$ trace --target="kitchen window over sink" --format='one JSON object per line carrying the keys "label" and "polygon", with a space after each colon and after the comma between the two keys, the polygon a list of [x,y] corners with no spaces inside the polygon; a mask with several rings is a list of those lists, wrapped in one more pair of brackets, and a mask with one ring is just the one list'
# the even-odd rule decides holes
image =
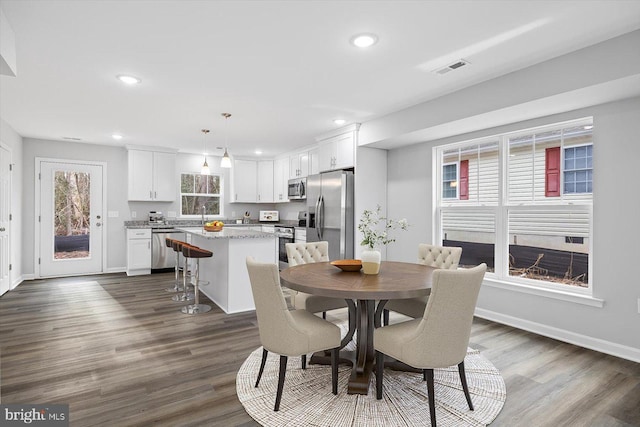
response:
{"label": "kitchen window over sink", "polygon": [[578,120],[435,147],[434,154],[437,164],[434,172],[437,209],[437,240],[446,246],[459,246],[463,248],[460,266],[487,263],[491,277],[500,282],[515,285],[532,286],[581,294],[591,295],[592,235],[592,220],[593,128],[592,117]]}
{"label": "kitchen window over sink", "polygon": [[221,215],[222,198],[221,189],[222,179],[220,175],[203,175],[199,173],[181,173],[180,187],[181,191],[180,204],[181,216],[198,216],[202,214],[202,206],[205,206],[205,215]]}

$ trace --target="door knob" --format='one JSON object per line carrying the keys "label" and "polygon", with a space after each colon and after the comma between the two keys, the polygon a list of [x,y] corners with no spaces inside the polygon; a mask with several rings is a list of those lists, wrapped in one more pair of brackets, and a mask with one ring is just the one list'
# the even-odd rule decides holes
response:
{"label": "door knob", "polygon": [[96,216],[97,219],[101,219],[101,216],[99,215]]}

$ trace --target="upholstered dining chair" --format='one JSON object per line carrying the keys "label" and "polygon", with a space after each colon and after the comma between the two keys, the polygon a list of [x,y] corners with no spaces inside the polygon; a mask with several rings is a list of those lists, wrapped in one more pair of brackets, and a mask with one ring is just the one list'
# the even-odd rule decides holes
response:
{"label": "upholstered dining chair", "polygon": [[[328,252],[328,241],[316,241],[318,242],[298,243],[289,243],[285,244],[288,260],[288,265],[291,267],[301,264],[329,261]],[[304,309],[310,312],[315,313],[321,312],[326,320],[326,311],[347,307],[347,302],[343,299],[313,295],[293,290],[291,290],[291,300],[292,306],[296,309]]]}
{"label": "upholstered dining chair", "polygon": [[425,310],[421,318],[379,328],[374,331],[374,348],[376,352],[376,399],[382,399],[384,362],[384,356],[388,355],[403,363],[423,371],[423,376],[427,383],[429,407],[432,427],[436,426],[434,386],[434,369],[457,365],[462,386],[469,408],[474,410],[468,388],[464,368],[464,359],[467,351],[474,312],[480,288],[486,269],[486,263],[473,268],[456,270],[438,270],[433,273],[432,291]]}
{"label": "upholstered dining chair", "polygon": [[280,286],[278,266],[274,264],[257,262],[251,257],[247,257],[246,262],[256,309],[260,339],[263,349],[261,364],[255,386],[258,387],[266,363],[267,355],[269,351],[280,355],[279,376],[274,411],[279,410],[284,384],[288,356],[300,356],[319,351],[331,350],[332,393],[337,394],[338,353],[341,340],[339,327],[318,317],[306,310],[289,310]]}
{"label": "upholstered dining chair", "polygon": [[[419,244],[418,249],[418,259],[416,263],[438,268],[455,270],[458,266],[462,252],[462,248],[458,247],[444,247],[425,244]],[[383,325],[389,325],[389,311],[393,311],[414,318],[420,318],[424,313],[429,296],[427,296],[406,299],[390,300],[384,305],[383,320]]]}

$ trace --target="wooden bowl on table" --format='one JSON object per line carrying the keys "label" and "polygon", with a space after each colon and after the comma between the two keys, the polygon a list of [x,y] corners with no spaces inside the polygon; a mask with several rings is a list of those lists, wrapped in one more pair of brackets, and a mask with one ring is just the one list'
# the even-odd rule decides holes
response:
{"label": "wooden bowl on table", "polygon": [[224,225],[218,226],[214,226],[204,225],[204,227],[205,231],[212,232],[217,232],[221,231],[224,227]]}
{"label": "wooden bowl on table", "polygon": [[337,260],[330,262],[330,264],[346,272],[354,272],[358,271],[362,268],[362,264],[361,260],[357,259],[345,259],[343,260]]}

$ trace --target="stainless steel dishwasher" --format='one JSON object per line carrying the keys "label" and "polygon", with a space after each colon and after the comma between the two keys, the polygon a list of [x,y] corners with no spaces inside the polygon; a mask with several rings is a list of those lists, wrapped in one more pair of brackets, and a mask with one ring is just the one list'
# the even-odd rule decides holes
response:
{"label": "stainless steel dishwasher", "polygon": [[167,247],[165,241],[167,237],[183,241],[185,241],[185,233],[171,228],[152,228],[152,260],[151,267],[152,273],[157,272],[161,272],[174,269],[175,267],[176,255],[172,248]]}

